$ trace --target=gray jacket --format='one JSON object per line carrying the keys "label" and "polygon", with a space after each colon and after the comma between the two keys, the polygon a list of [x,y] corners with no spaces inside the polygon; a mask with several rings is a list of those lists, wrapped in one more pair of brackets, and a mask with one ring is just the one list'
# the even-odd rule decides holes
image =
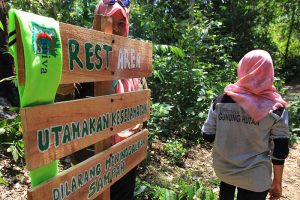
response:
{"label": "gray jacket", "polygon": [[288,120],[288,113],[286,109],[282,108],[270,113],[257,123],[236,103],[228,95],[221,95],[211,105],[207,119],[202,128],[203,137],[209,140],[214,140],[213,153],[213,166],[216,174],[223,182],[248,190],[256,192],[262,192],[268,190],[271,185],[272,166],[271,161],[275,164],[282,165],[288,154],[288,139],[289,135]]}

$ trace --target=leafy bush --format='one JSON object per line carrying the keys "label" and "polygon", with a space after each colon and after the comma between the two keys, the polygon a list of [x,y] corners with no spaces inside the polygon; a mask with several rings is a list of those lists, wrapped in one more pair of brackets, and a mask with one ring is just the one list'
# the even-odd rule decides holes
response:
{"label": "leafy bush", "polygon": [[217,200],[217,196],[214,194],[212,190],[207,188],[202,184],[200,182],[196,182],[195,184],[190,185],[186,184],[182,184],[180,187],[182,188],[181,192],[179,194],[179,199],[196,200]]}
{"label": "leafy bush", "polygon": [[14,160],[15,160],[16,163],[19,159],[24,157],[24,143],[22,137],[20,117],[21,116],[17,115],[18,116],[12,119],[3,119],[0,123],[0,148],[1,148],[12,154]]}
{"label": "leafy bush", "polygon": [[8,184],[3,177],[3,175],[0,170],[0,186],[1,184],[7,186]]}
{"label": "leafy bush", "polygon": [[186,156],[187,151],[183,144],[184,140],[183,142],[184,139],[178,139],[175,138],[167,140],[167,143],[164,145],[163,150],[167,155],[170,159],[171,163],[176,164],[180,164],[183,162],[183,158],[185,154]]}
{"label": "leafy bush", "polygon": [[[219,25],[216,23],[209,24],[202,26],[193,26],[187,33],[183,34],[183,38],[178,47],[167,45],[156,45],[154,50],[155,56],[153,67],[153,78],[149,80],[149,86],[152,90],[153,102],[165,102],[174,108],[170,111],[170,116],[166,122],[169,126],[169,133],[175,130],[188,132],[190,137],[198,133],[199,125],[205,120],[208,108],[211,101],[216,95],[223,92],[223,87],[233,80],[235,69],[234,65],[225,51],[224,45],[216,45],[215,43],[221,43],[215,37],[211,37],[205,33]],[[214,43],[209,49],[202,47],[201,40],[205,40],[209,43]],[[227,42],[225,39],[217,38],[227,43],[226,48],[230,47],[230,38]],[[183,50],[185,44],[189,49]],[[198,42],[200,45],[193,45]]]}
{"label": "leafy bush", "polygon": [[[299,30],[299,26],[292,25],[297,21],[292,11],[299,9],[299,5],[294,1],[289,2],[287,6],[283,6],[283,2],[279,3],[275,1],[258,1],[255,5],[250,2],[228,1],[182,1],[167,0],[154,2],[144,1],[137,1],[133,3],[131,18],[131,34],[136,38],[150,39],[154,44],[153,63],[153,77],[149,79],[149,85],[153,92],[152,95],[154,103],[163,102],[173,106],[168,119],[169,130],[165,133],[171,135],[175,131],[186,131],[188,136],[195,138],[199,129],[206,117],[210,101],[217,95],[223,92],[224,86],[235,81],[237,61],[248,51],[259,48],[269,51],[273,58],[276,75],[276,85],[281,92],[286,76],[294,76],[300,70],[296,68],[299,58]],[[274,12],[265,12],[265,6],[272,7]],[[290,28],[294,28],[292,33],[288,34]],[[287,39],[291,39],[289,49]]]}
{"label": "leafy bush", "polygon": [[136,187],[136,191],[140,191],[142,190],[144,192],[136,193],[136,199],[142,199],[165,200],[217,200],[217,196],[215,195],[211,189],[209,189],[200,182],[196,182],[191,184],[187,183],[186,181],[180,180],[178,184],[170,184],[170,188],[160,187],[162,186],[156,185],[152,185],[145,181],[142,181],[138,179],[137,182]]}
{"label": "leafy bush", "polygon": [[290,145],[292,146],[299,140],[300,136],[300,120],[299,116],[300,110],[300,97],[296,95],[294,96],[292,96],[289,102],[290,104],[288,111],[289,111],[289,123],[291,132],[290,139]]}
{"label": "leafy bush", "polygon": [[21,0],[16,0],[12,1],[8,1],[7,6],[11,7],[25,11],[30,12],[41,15],[51,17],[59,21],[76,25],[90,28],[92,25],[94,10],[98,0],[84,0],[86,1],[79,0],[65,0],[61,1],[53,0],[44,1],[36,0],[27,1]]}
{"label": "leafy bush", "polygon": [[167,131],[169,130],[168,126],[170,115],[170,111],[174,107],[164,103],[152,103],[151,106],[151,116],[150,118],[147,122],[147,127],[149,130],[149,143],[151,144],[157,135]]}

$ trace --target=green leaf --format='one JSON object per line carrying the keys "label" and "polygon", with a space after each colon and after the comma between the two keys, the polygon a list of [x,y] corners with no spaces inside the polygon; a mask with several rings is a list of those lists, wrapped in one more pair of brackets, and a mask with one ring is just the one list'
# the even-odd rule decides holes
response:
{"label": "green leaf", "polygon": [[168,49],[168,45],[161,45],[160,48],[163,52],[166,52]]}
{"label": "green leaf", "polygon": [[16,163],[19,157],[18,151],[15,147],[14,150],[12,152],[13,158]]}
{"label": "green leaf", "polygon": [[134,195],[134,196],[138,196],[139,195],[143,192],[144,192],[147,187],[144,185],[141,186],[137,188],[135,188]]}
{"label": "green leaf", "polygon": [[187,189],[188,200],[193,200],[193,198],[195,194],[194,189],[192,185],[189,185]]}
{"label": "green leaf", "polygon": [[6,186],[9,184],[3,179],[4,178],[0,176],[0,186],[2,184]]}
{"label": "green leaf", "polygon": [[9,109],[7,110],[14,112],[18,112],[19,111],[19,107],[9,107]]}
{"label": "green leaf", "polygon": [[3,119],[5,120],[0,121],[0,126],[2,127],[7,126],[8,122],[8,119]]}
{"label": "green leaf", "polygon": [[4,31],[4,27],[1,21],[0,22],[0,28],[3,32]]}
{"label": "green leaf", "polygon": [[174,46],[170,46],[170,50],[175,54],[181,57],[181,58],[185,57],[185,54],[183,50],[179,48]]}
{"label": "green leaf", "polygon": [[[7,148],[7,151],[8,153],[13,151],[11,147]],[[4,144],[6,143],[1,143]]]}
{"label": "green leaf", "polygon": [[215,200],[216,198],[216,197],[212,190],[209,190],[207,194],[208,198],[207,199],[211,200]]}
{"label": "green leaf", "polygon": [[4,128],[0,128],[0,134],[4,134],[6,131]]}
{"label": "green leaf", "polygon": [[160,199],[165,200],[177,200],[176,193],[174,191],[166,189],[163,189],[162,194],[162,198]]}
{"label": "green leaf", "polygon": [[19,153],[16,147],[16,145],[15,147],[13,143],[8,149],[7,147],[7,152],[10,152],[12,155],[15,162],[17,162],[17,161],[19,157]]}

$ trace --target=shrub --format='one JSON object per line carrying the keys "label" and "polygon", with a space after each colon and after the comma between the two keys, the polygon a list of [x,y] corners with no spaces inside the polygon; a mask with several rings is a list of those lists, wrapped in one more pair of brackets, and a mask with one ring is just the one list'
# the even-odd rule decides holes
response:
{"label": "shrub", "polygon": [[184,140],[185,139],[179,139],[173,138],[166,141],[168,142],[164,145],[163,149],[164,151],[170,159],[171,163],[174,164],[181,164],[183,161],[183,157],[186,155],[187,151],[183,144]]}
{"label": "shrub", "polygon": [[299,140],[300,136],[300,120],[299,116],[300,110],[300,97],[296,95],[292,96],[289,102],[290,104],[288,109],[289,113],[289,123],[291,132],[290,139],[290,146],[292,146]]}
{"label": "shrub", "polygon": [[136,191],[140,191],[142,190],[144,192],[137,193],[136,199],[142,199],[165,200],[217,200],[217,196],[215,195],[211,189],[209,189],[200,182],[198,181],[194,183],[190,184],[185,181],[181,180],[180,180],[178,184],[170,184],[170,188],[161,187],[160,185],[153,185],[145,181],[142,181],[138,179],[137,182],[136,187]]}
{"label": "shrub", "polygon": [[[18,114],[15,118],[9,119],[3,119],[0,123],[0,148],[1,148],[12,154],[14,160],[16,163],[19,159],[24,157],[24,143],[22,138],[21,125],[20,120],[21,120],[19,115]],[[12,110],[15,108],[9,108]]]}

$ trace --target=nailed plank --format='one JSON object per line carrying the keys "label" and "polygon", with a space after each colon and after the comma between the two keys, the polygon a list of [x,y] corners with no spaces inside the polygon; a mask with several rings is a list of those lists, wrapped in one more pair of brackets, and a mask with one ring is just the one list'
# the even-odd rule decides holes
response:
{"label": "nailed plank", "polygon": [[57,176],[47,182],[40,185],[28,191],[28,200],[58,200],[65,199],[63,200],[72,199],[93,199],[107,189],[115,182],[127,173],[145,158],[147,153],[148,130],[144,130],[136,134],[100,153],[77,165],[61,173]]}
{"label": "nailed plank", "polygon": [[152,66],[152,43],[131,39],[94,30],[63,23],[60,23],[60,31],[62,40],[63,54],[63,67],[61,84],[75,83],[80,82],[91,82],[139,77],[144,77],[151,76]]}
{"label": "nailed plank", "polygon": [[31,170],[57,159],[61,158],[88,146],[94,144],[115,134],[147,120],[150,114],[150,90],[96,97],[66,102],[61,102],[52,104],[25,108],[21,109],[22,126],[24,131],[25,153],[27,168]]}

